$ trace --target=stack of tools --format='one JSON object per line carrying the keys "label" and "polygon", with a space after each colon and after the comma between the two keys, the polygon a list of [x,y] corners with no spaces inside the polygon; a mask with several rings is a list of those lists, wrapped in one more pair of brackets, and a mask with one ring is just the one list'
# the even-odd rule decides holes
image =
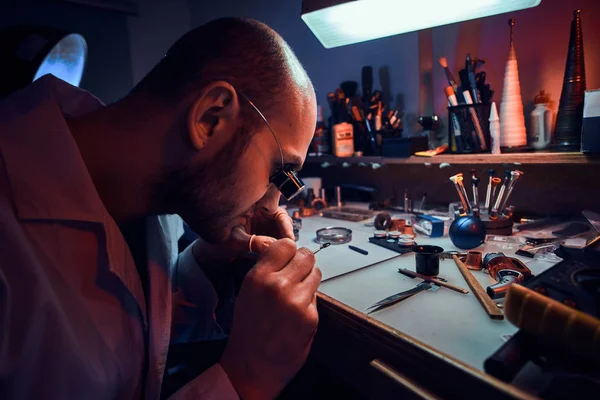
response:
{"label": "stack of tools", "polygon": [[527,139],[521,94],[516,55],[513,38],[514,18],[509,19],[510,33],[510,45],[508,59],[505,70],[503,93],[500,111],[501,130],[500,139],[500,145],[507,148],[518,147],[527,145]]}
{"label": "stack of tools", "polygon": [[439,59],[439,63],[444,69],[449,86],[444,90],[448,100],[449,120],[449,145],[453,153],[474,153],[487,151],[491,148],[490,131],[488,122],[491,108],[491,102],[494,92],[486,82],[486,71],[476,71],[486,61],[467,54],[465,60],[465,68],[459,71],[460,85],[458,84],[448,66],[447,59],[443,57]]}
{"label": "stack of tools", "polygon": [[477,176],[475,170],[471,170],[471,182],[473,197],[473,202],[470,201],[465,187],[463,183],[463,174],[459,173],[449,178],[454,184],[460,199],[460,207],[455,217],[471,216],[482,221],[488,234],[508,235],[512,234],[512,227],[513,223],[512,219],[514,208],[508,202],[517,182],[524,173],[517,170],[506,170],[503,180],[495,176],[495,170],[489,170],[485,202],[481,205],[479,194],[479,186],[480,180]]}
{"label": "stack of tools", "polygon": [[556,122],[555,137],[556,147],[566,150],[580,151],[584,98],[584,93],[586,89],[586,81],[580,10],[575,10],[571,28],[568,54],[562,90]]}

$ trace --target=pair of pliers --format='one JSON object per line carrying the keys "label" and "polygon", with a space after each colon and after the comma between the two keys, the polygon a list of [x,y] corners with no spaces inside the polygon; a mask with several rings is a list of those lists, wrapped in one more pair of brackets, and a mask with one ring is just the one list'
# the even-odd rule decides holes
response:
{"label": "pair of pliers", "polygon": [[389,296],[367,308],[369,314],[382,309],[390,306],[408,298],[414,295],[426,290],[430,290],[434,291],[440,288],[438,286],[424,280],[412,289],[408,290]]}

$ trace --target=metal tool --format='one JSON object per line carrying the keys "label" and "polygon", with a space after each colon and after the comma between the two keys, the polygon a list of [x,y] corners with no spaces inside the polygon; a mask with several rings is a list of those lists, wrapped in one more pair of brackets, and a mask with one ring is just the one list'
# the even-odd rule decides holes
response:
{"label": "metal tool", "polygon": [[472,179],[471,180],[472,184],[473,198],[474,205],[473,206],[473,214],[476,218],[480,216],[480,209],[479,196],[478,185],[480,181],[480,179],[476,176],[476,172],[473,168],[471,171],[472,175]]}
{"label": "metal tool", "polygon": [[337,206],[338,208],[342,207],[341,189],[340,185],[335,187],[336,193],[336,198]]}
{"label": "metal tool", "polygon": [[323,243],[320,247],[313,251],[313,254],[316,254],[323,249],[327,248],[328,247],[332,244],[330,243]]}
{"label": "metal tool", "polygon": [[508,214],[506,214],[506,208],[508,203],[508,199],[509,199],[514,189],[516,183],[519,179],[524,173],[522,171],[514,170],[515,171],[511,171],[511,179],[506,193],[498,210],[501,211],[501,214],[508,216]]}
{"label": "metal tool", "polygon": [[496,192],[499,185],[500,185],[502,181],[499,177],[496,177],[492,178],[492,194],[490,200],[490,208],[488,208],[488,213],[491,212],[491,208],[493,208],[496,196]]}
{"label": "metal tool", "polygon": [[426,200],[427,196],[427,192],[426,194],[425,192],[420,203],[419,207],[419,211],[422,212],[424,211],[424,207]]}
{"label": "metal tool", "polygon": [[422,279],[427,282],[453,290],[463,294],[467,294],[470,292],[463,288],[449,284],[446,279],[438,277],[433,277],[424,275],[411,271],[407,269],[401,269],[398,269],[398,272],[404,275],[408,276],[412,278],[418,278]]}
{"label": "metal tool", "polygon": [[494,205],[491,212],[489,213],[489,217],[493,220],[497,218],[498,212],[504,196],[504,194],[509,184],[511,177],[511,171],[507,170],[505,172],[505,177],[503,185],[501,186],[497,197]]}
{"label": "metal tool", "polygon": [[463,184],[463,174],[459,173],[449,178],[455,185],[457,191],[462,205],[461,215],[470,213],[471,209],[466,191]]}
{"label": "metal tool", "polygon": [[412,251],[409,251],[404,253],[398,254],[389,258],[367,265],[351,271],[346,272],[342,274],[322,279],[322,283],[323,282],[330,279],[336,279],[341,277],[345,275],[351,274],[363,269],[368,268],[379,265],[392,260],[396,259],[405,255],[406,254],[410,253]]}
{"label": "metal tool", "polygon": [[489,178],[487,187],[485,203],[484,208],[485,206],[485,211],[489,211],[490,204],[492,191],[492,183],[495,173],[496,172],[492,169],[491,168],[488,172],[489,174]]}
{"label": "metal tool", "polygon": [[371,311],[367,313],[370,314],[374,312],[390,306],[408,298],[414,295],[426,290],[437,291],[440,287],[436,285],[425,281],[420,283],[412,289],[401,292],[385,298],[366,309]]}
{"label": "metal tool", "polygon": [[508,257],[501,253],[487,253],[483,262],[483,266],[487,269],[490,276],[498,282],[487,287],[487,293],[492,299],[503,298],[506,294],[510,285],[514,283],[519,283],[523,282],[525,278],[532,275],[531,270],[522,262],[516,258]]}

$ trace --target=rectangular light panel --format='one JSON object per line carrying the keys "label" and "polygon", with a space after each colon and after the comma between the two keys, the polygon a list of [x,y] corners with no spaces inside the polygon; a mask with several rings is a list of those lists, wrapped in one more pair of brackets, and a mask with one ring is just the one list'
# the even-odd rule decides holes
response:
{"label": "rectangular light panel", "polygon": [[302,19],[319,40],[325,48],[332,48],[418,30],[430,28],[534,7],[540,4],[542,0],[356,0],[320,9],[302,14]]}

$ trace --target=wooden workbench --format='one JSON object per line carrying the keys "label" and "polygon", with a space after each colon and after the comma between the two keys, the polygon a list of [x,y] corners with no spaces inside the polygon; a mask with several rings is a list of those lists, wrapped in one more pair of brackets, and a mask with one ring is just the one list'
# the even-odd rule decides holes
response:
{"label": "wooden workbench", "polygon": [[[517,329],[505,320],[491,320],[472,293],[465,295],[443,288],[434,292],[426,291],[388,308],[369,315],[363,312],[368,306],[389,295],[414,287],[420,281],[397,273],[398,268],[414,269],[414,254],[408,254],[396,259],[364,269],[359,268],[398,254],[367,242],[374,229],[363,222],[349,222],[318,217],[304,218],[298,245],[313,249],[318,245],[314,242],[316,229],[328,226],[349,227],[353,232],[352,244],[369,251],[368,256],[349,250],[348,244],[331,246],[317,254],[317,265],[322,269],[324,280],[320,286],[319,301],[320,323],[312,355],[369,398],[400,398],[404,395],[417,398],[529,398],[529,394],[490,376],[483,371],[483,361],[503,344],[503,336],[515,333]],[[440,275],[451,283],[469,289],[452,260],[440,262]],[[420,235],[417,239],[418,244],[436,244],[447,250],[456,250],[448,238],[431,239]],[[553,264],[523,259],[534,273],[539,273]],[[484,288],[494,282],[489,276],[482,272],[474,272]],[[486,248],[477,249],[486,253]]]}

